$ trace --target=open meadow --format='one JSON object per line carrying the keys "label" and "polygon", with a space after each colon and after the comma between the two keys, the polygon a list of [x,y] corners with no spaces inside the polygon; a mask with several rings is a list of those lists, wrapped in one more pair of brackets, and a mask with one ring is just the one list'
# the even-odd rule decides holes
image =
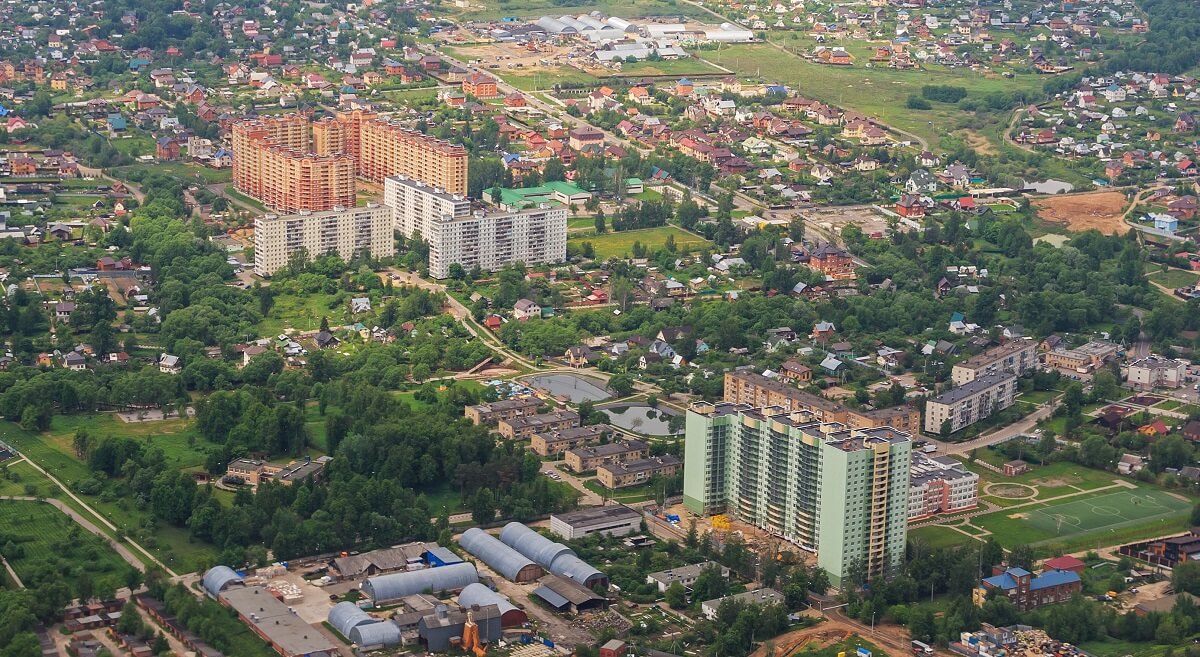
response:
{"label": "open meadow", "polygon": [[712,246],[711,242],[699,236],[674,226],[664,226],[648,229],[641,229],[573,237],[568,240],[569,244],[580,245],[588,241],[594,246],[596,259],[603,260],[612,257],[632,257],[634,244],[639,243],[645,246],[651,253],[663,247],[669,237],[673,237],[677,248],[681,252],[686,249],[697,250]]}

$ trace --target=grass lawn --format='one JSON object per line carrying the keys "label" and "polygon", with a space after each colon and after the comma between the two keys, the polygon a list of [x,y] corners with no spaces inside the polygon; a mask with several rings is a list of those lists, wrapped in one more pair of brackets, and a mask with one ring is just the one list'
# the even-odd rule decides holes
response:
{"label": "grass lawn", "polygon": [[675,76],[709,74],[719,74],[725,72],[720,69],[700,59],[687,58],[689,59],[666,60],[654,62],[649,61],[623,64],[620,76],[653,76],[657,75],[670,76]]}
{"label": "grass lawn", "polygon": [[259,201],[248,196],[240,192],[231,185],[227,185],[224,189],[224,193],[229,197],[237,200],[261,212],[267,213],[267,207]]}
{"label": "grass lawn", "polygon": [[433,100],[437,99],[437,87],[420,87],[418,88],[400,90],[383,92],[385,96],[394,101],[405,103],[421,102]]}
{"label": "grass lawn", "polygon": [[33,586],[45,563],[50,563],[66,575],[64,581],[72,588],[80,576],[87,575],[93,579],[104,578],[116,588],[124,585],[124,577],[130,567],[105,541],[80,527],[64,513],[45,503],[7,501],[0,504],[0,522],[7,544],[12,542],[14,549],[3,548],[5,557],[26,586]]}
{"label": "grass lawn", "polygon": [[[166,526],[154,520],[149,512],[138,509],[129,498],[106,499],[101,496],[88,496],[76,493],[123,532],[128,534],[177,572],[189,572],[215,558],[217,552],[213,546],[193,542],[187,529]],[[14,446],[29,459],[37,463],[66,486],[75,489],[79,483],[93,477],[86,465],[75,456],[71,443],[75,424],[92,419],[104,426],[103,414],[73,418],[53,418],[50,431],[44,434],[31,433],[10,422],[0,422],[0,439]],[[167,452],[168,434],[151,436],[155,423],[119,425],[126,435],[142,435]],[[181,462],[194,460],[183,447],[175,447],[168,454],[168,458],[180,458]],[[187,439],[182,432],[175,435],[178,442],[186,444]],[[96,430],[93,435],[107,435],[105,431]],[[79,509],[86,516],[91,515]]]}
{"label": "grass lawn", "polygon": [[931,145],[937,146],[941,136],[962,116],[956,105],[937,103],[928,112],[906,109],[905,102],[909,94],[919,94],[922,86],[932,83],[965,87],[970,97],[979,97],[990,92],[1021,90],[1039,93],[1046,78],[1031,74],[1019,74],[1012,79],[983,75],[964,69],[950,69],[931,65],[922,70],[901,70],[884,67],[867,68],[863,66],[835,67],[816,64],[767,44],[725,44],[717,51],[701,51],[700,55],[709,61],[735,71],[741,75],[789,85],[797,94],[859,111],[927,139]]}
{"label": "grass lawn", "polygon": [[654,489],[649,484],[622,488],[611,491],[604,486],[596,479],[590,479],[584,482],[584,486],[590,490],[599,494],[603,497],[614,499],[619,502],[635,502],[654,499],[655,495]]}
{"label": "grass lawn", "polygon": [[1060,393],[1052,390],[1050,391],[1033,391],[1022,393],[1018,396],[1018,400],[1033,404],[1043,404],[1050,401]]}
{"label": "grass lawn", "polygon": [[1158,403],[1153,406],[1154,408],[1164,410],[1174,410],[1183,405],[1183,402],[1177,400],[1169,399]]}
{"label": "grass lawn", "polygon": [[519,90],[531,92],[553,88],[557,84],[565,83],[580,84],[597,84],[600,80],[589,73],[570,67],[540,67],[530,70],[502,70],[496,72],[503,80]]}
{"label": "grass lawn", "polygon": [[1034,544],[1066,539],[1085,538],[1111,544],[1110,536],[1131,529],[1145,529],[1152,535],[1169,531],[1181,522],[1186,522],[1191,503],[1166,492],[1144,487],[1140,489],[1101,493],[1053,503],[1035,505],[1011,511],[1005,510],[977,517],[971,522],[994,533],[1005,546],[1023,543]]}
{"label": "grass lawn", "polygon": [[332,295],[320,293],[313,293],[302,296],[288,294],[276,297],[270,312],[260,323],[257,328],[259,335],[275,336],[290,328],[304,331],[320,329],[322,317],[327,317],[332,327],[345,324],[346,307],[339,305],[332,309],[330,305],[336,297]]}
{"label": "grass lawn", "polygon": [[155,422],[125,423],[110,413],[90,415],[55,416],[52,420],[50,429],[46,432],[46,438],[53,441],[58,449],[69,452],[76,428],[84,428],[94,437],[117,435],[142,439],[145,445],[162,449],[168,464],[181,469],[185,469],[202,465],[210,449],[215,447],[200,435],[192,420],[174,419]]}
{"label": "grass lawn", "polygon": [[595,226],[595,219],[592,217],[570,217],[567,223],[568,231],[590,230],[594,230]]}
{"label": "grass lawn", "polygon": [[151,154],[155,153],[155,141],[151,136],[145,135],[137,135],[125,133],[125,136],[111,138],[110,142],[117,151],[129,156],[134,157]]}
{"label": "grass lawn", "polygon": [[48,479],[35,469],[27,461],[9,461],[4,464],[0,464],[0,496],[29,496],[30,492],[26,490],[26,486],[34,486],[33,497],[58,497],[59,490],[51,484]]}
{"label": "grass lawn", "polygon": [[1151,281],[1172,289],[1182,287],[1194,286],[1200,279],[1200,274],[1192,272],[1176,269],[1171,269],[1165,272],[1160,271],[1148,274],[1147,278]]}
{"label": "grass lawn", "polygon": [[930,548],[940,548],[951,547],[970,543],[975,540],[958,531],[947,527],[935,526],[929,526],[908,530],[909,540],[919,540]]}
{"label": "grass lawn", "polygon": [[634,242],[640,242],[651,253],[663,247],[668,236],[673,236],[677,247],[681,252],[685,247],[697,250],[713,244],[705,239],[674,226],[665,226],[655,228],[606,233],[602,235],[590,235],[586,237],[571,238],[567,241],[576,243],[591,242],[598,260],[603,260],[613,257],[628,257],[632,255]]}
{"label": "grass lawn", "polygon": [[431,491],[425,491],[421,493],[427,500],[431,513],[435,515],[445,506],[449,514],[454,514],[469,510],[461,499],[459,492],[455,490],[448,484],[439,489]]}
{"label": "grass lawn", "polygon": [[1095,657],[1124,657],[1128,655],[1137,655],[1141,657],[1162,657],[1170,647],[1165,645],[1157,645],[1150,643],[1134,643],[1111,639],[1110,640],[1086,642],[1077,646]]}
{"label": "grass lawn", "polygon": [[207,184],[230,182],[233,172],[229,169],[215,169],[207,167],[179,162],[163,162],[150,164],[138,164],[112,169],[111,176],[121,179],[127,178],[128,174],[135,171],[143,171],[147,173],[157,173],[174,177],[190,183]]}
{"label": "grass lawn", "polygon": [[654,190],[646,190],[638,194],[633,195],[632,198],[642,201],[660,201],[664,198],[661,192]]}

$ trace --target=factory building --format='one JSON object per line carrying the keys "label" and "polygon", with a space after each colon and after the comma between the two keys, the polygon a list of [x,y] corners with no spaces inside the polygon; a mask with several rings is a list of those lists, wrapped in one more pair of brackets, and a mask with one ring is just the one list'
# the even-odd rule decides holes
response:
{"label": "factory building", "polygon": [[442,567],[396,573],[368,578],[360,587],[363,593],[369,597],[377,607],[400,599],[406,596],[428,591],[439,592],[460,590],[470,584],[479,582],[475,565],[465,562]]}
{"label": "factory building", "polygon": [[582,560],[567,546],[550,540],[519,522],[510,522],[502,530],[499,540],[545,568],[554,574],[578,583],[587,588],[608,588],[608,577]]}
{"label": "factory building", "polygon": [[535,563],[527,557],[480,528],[475,527],[469,529],[459,537],[459,545],[470,554],[481,560],[494,571],[513,582],[522,583],[535,581],[545,574],[543,567]]}
{"label": "factory building", "polygon": [[499,610],[502,628],[519,627],[529,621],[526,613],[514,605],[506,598],[482,584],[471,584],[463,589],[458,596],[459,605],[464,609],[471,609],[478,607],[494,606]]}
{"label": "factory building", "polygon": [[621,505],[614,505],[583,509],[571,512],[550,515],[550,532],[568,540],[574,540],[593,534],[613,536],[624,536],[638,531],[641,526],[642,514],[628,507]]}

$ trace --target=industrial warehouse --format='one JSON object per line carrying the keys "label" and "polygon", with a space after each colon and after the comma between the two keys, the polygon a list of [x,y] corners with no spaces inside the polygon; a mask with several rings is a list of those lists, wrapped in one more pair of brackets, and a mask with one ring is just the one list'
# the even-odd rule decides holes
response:
{"label": "industrial warehouse", "polygon": [[[608,587],[608,577],[580,558],[569,546],[557,543],[519,522],[506,524],[499,537],[478,528],[470,528],[457,537],[457,551],[435,543],[415,542],[357,554],[344,553],[307,561],[302,565],[276,564],[247,574],[219,565],[204,573],[199,587],[212,598],[237,612],[239,618],[284,657],[337,655],[336,640],[344,641],[360,652],[414,646],[431,652],[470,651],[481,657],[497,641],[530,641],[531,637],[529,606],[535,604],[543,618],[606,609],[608,601],[600,592]],[[628,508],[607,507],[609,517],[641,516]],[[561,514],[579,523],[585,516]]]}

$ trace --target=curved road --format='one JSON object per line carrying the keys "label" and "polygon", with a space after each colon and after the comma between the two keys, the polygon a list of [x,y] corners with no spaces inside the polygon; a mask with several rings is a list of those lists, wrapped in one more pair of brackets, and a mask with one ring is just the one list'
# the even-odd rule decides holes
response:
{"label": "curved road", "polygon": [[[66,486],[42,467],[22,454],[21,459],[26,462],[64,492],[73,501],[86,511],[91,514],[110,530],[115,533],[119,532],[118,528],[101,514],[78,497]],[[144,548],[127,536],[125,541],[152,562],[161,568],[172,577],[177,577],[178,574],[161,562]],[[97,527],[86,521],[66,505],[58,506],[88,530],[98,534],[103,535]],[[138,568],[144,571],[145,566],[139,562]],[[61,505],[60,501],[56,506]]]}
{"label": "curved road", "polygon": [[61,511],[86,530],[103,539],[129,564],[140,571],[145,572],[146,568],[145,564],[121,544],[104,533],[94,524],[79,514],[74,509],[58,500],[51,498],[40,498],[25,496],[0,496],[0,500],[6,501],[43,502],[48,504]]}

